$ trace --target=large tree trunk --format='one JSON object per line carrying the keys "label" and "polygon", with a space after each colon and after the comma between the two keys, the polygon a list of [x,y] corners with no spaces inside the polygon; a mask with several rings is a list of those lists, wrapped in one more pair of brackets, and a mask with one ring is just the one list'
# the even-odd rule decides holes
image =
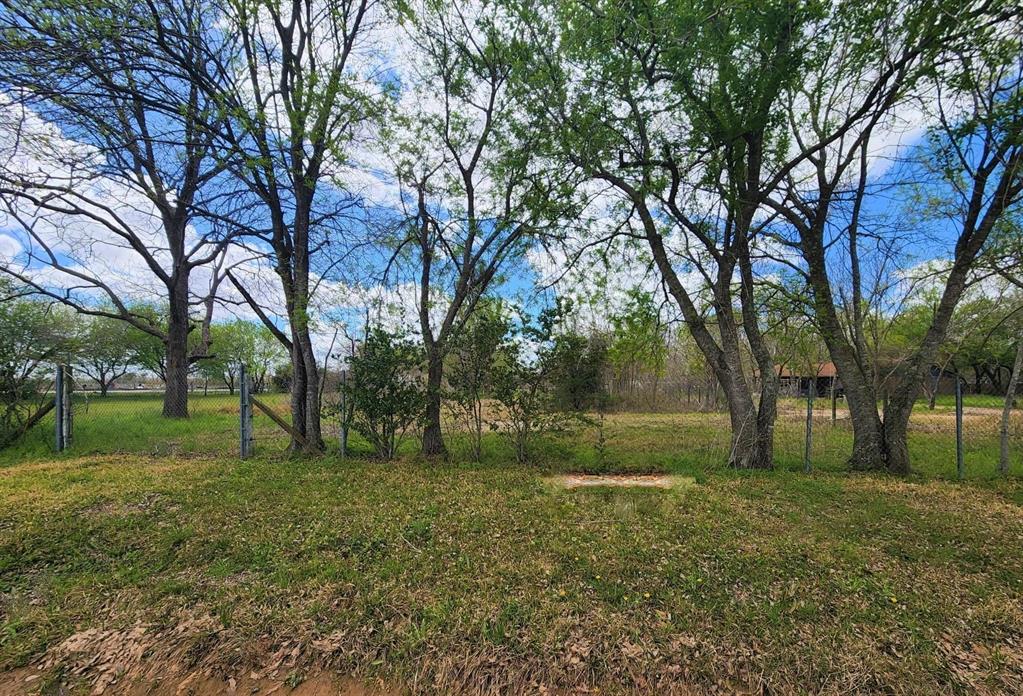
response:
{"label": "large tree trunk", "polygon": [[311,453],[321,452],[324,448],[321,429],[320,406],[319,372],[318,365],[313,348],[311,336],[308,330],[302,330],[298,343],[301,351],[305,377],[304,392],[304,414],[305,422],[306,452]]}
{"label": "large tree trunk", "polygon": [[[291,366],[292,370],[292,377],[290,387],[290,398],[292,426],[296,432],[305,437],[306,433],[306,374],[302,351],[299,346],[297,335],[292,330]],[[292,452],[302,451],[302,443],[293,438],[289,446]]]}
{"label": "large tree trunk", "polygon": [[447,452],[443,437],[441,425],[441,394],[443,374],[443,356],[435,344],[428,357],[428,367],[425,418],[425,424],[423,434],[422,453],[427,456],[446,456]]}
{"label": "large tree trunk", "polygon": [[715,369],[729,412],[731,428],[731,443],[727,465],[737,469],[770,469],[773,465],[773,439],[771,429],[763,430],[760,414],[754,402],[752,391],[743,374],[739,347],[736,341],[723,339],[726,331],[722,330],[722,360]]}
{"label": "large tree trunk", "polygon": [[188,373],[189,369],[188,350],[188,339],[190,324],[188,298],[188,275],[180,272],[172,281],[169,296],[169,311],[167,337],[165,345],[166,356],[165,367],[165,389],[163,411],[164,417],[181,418],[188,417]]}
{"label": "large tree trunk", "polygon": [[299,195],[295,212],[293,231],[294,238],[292,250],[279,250],[277,255],[292,259],[293,272],[290,276],[291,290],[289,309],[289,319],[292,329],[294,351],[298,357],[300,364],[296,365],[303,376],[302,385],[296,384],[293,390],[293,405],[300,400],[303,426],[301,431],[305,438],[304,452],[311,453],[321,452],[324,447],[321,431],[319,370],[313,347],[310,329],[311,319],[309,311],[310,293],[310,258],[309,243],[311,204],[313,192],[296,182],[296,190]]}
{"label": "large tree trunk", "polygon": [[773,437],[770,429],[761,428],[759,412],[747,395],[731,394],[726,390],[726,400],[728,405],[732,432],[728,462],[729,466],[738,469],[771,469],[773,465]]}
{"label": "large tree trunk", "polygon": [[1009,442],[1009,429],[1012,409],[1014,405],[1017,387],[1020,379],[1020,374],[1023,369],[1023,338],[1018,344],[1010,378],[1006,392],[1000,428],[1000,447],[999,474],[1008,475],[1010,461]]}

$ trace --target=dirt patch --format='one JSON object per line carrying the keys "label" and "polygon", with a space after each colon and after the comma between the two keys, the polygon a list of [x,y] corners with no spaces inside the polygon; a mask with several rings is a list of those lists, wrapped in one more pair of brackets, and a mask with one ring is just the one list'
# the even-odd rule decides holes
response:
{"label": "dirt patch", "polygon": [[555,477],[551,479],[553,483],[564,488],[573,489],[587,487],[642,487],[667,489],[694,485],[696,480],[691,477],[666,475],[619,475],[613,474],[603,475],[570,474]]}

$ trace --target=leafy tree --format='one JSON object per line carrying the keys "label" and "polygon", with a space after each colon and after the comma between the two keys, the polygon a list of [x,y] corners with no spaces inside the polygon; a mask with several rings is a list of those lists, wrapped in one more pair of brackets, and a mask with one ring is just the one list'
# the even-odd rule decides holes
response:
{"label": "leafy tree", "polygon": [[633,289],[629,294],[625,311],[611,315],[612,337],[607,350],[609,362],[613,366],[616,379],[627,382],[630,395],[634,389],[637,373],[651,374],[653,382],[650,394],[651,408],[656,406],[658,384],[664,373],[668,350],[661,323],[659,309],[650,293]]}
{"label": "leafy tree", "polygon": [[254,392],[258,393],[265,390],[274,365],[286,357],[286,353],[278,340],[265,326],[241,319],[229,322],[212,324],[210,328],[210,356],[200,364],[199,372],[207,379],[223,383],[228,389],[230,394],[234,394],[238,386],[241,367],[245,366]]}
{"label": "leafy tree", "polygon": [[510,329],[510,322],[501,304],[496,302],[489,302],[480,306],[453,341],[447,371],[449,406],[469,433],[473,457],[478,462],[481,456],[482,440],[484,425],[484,395],[492,388],[494,356],[505,340]]}
{"label": "leafy tree", "polygon": [[[213,352],[197,365],[196,372],[203,382],[203,391],[204,395],[208,393],[208,388],[211,381],[216,385],[222,383],[229,388],[231,394],[234,394],[234,375],[233,368],[228,366],[228,360]],[[230,384],[224,374],[229,372],[232,374]],[[215,329],[211,326],[211,336],[216,333]]]}
{"label": "leafy tree", "polygon": [[[227,115],[229,124],[212,132],[220,149],[229,154],[230,169],[241,189],[228,223],[258,237],[251,250],[264,260],[279,279],[288,329],[282,331],[270,318],[258,299],[233,275],[229,275],[235,287],[289,352],[292,364],[290,384],[292,425],[309,452],[322,452],[320,374],[313,343],[315,293],[324,275],[337,265],[338,256],[330,257],[352,232],[350,222],[361,206],[360,197],[344,183],[343,171],[359,139],[390,97],[389,81],[368,67],[372,61],[364,61],[377,23],[386,11],[380,0],[297,0],[283,5],[275,0],[210,0],[220,19],[201,36],[201,70],[194,71],[193,83]],[[290,447],[298,449],[300,440],[294,439]]]}
{"label": "leafy tree", "polygon": [[425,455],[443,455],[446,450],[441,427],[441,398],[446,354],[486,292],[501,279],[499,274],[516,262],[539,237],[559,233],[571,206],[572,190],[566,168],[543,157],[539,144],[542,133],[529,125],[513,91],[513,71],[524,68],[517,58],[518,38],[507,34],[506,8],[499,1],[465,4],[418,0],[407,4],[406,40],[410,43],[411,74],[406,77],[409,98],[401,103],[410,113],[398,117],[396,176],[408,194],[402,235],[395,242],[397,259],[408,261],[408,273],[417,285],[419,321],[427,363],[427,400],[422,444]]}
{"label": "leafy tree", "polygon": [[[124,321],[102,316],[91,316],[85,315],[79,323],[79,348],[76,352],[75,364],[83,373],[96,382],[101,396],[106,396],[111,385],[129,372],[133,363],[133,340],[141,337],[134,327]],[[145,334],[159,354],[159,345],[150,335]]]}
{"label": "leafy tree", "polygon": [[1011,411],[1015,407],[1018,389],[1023,380],[1023,319],[1019,316],[1023,309],[1023,211],[1018,207],[1000,220],[993,233],[993,238],[981,261],[982,267],[992,270],[1008,283],[1014,292],[1010,306],[1014,307],[1013,316],[1015,326],[1013,331],[1014,355],[1005,395],[1000,428],[1000,448],[999,471],[1003,476],[1008,474],[1010,461],[1009,442]]}
{"label": "leafy tree", "polygon": [[287,352],[271,331],[264,326],[257,326],[251,338],[252,342],[246,365],[250,372],[252,383],[252,389],[256,394],[269,389],[275,366],[287,357]]}
{"label": "leafy tree", "polygon": [[514,446],[517,462],[524,463],[529,462],[533,440],[545,433],[561,429],[578,419],[578,415],[564,411],[558,407],[553,378],[559,365],[557,350],[557,338],[559,326],[570,309],[568,305],[559,301],[556,306],[544,310],[534,319],[524,317],[518,335],[504,342],[495,355],[493,370],[493,394],[501,409],[498,419],[491,422],[491,427],[510,438]]}
{"label": "leafy tree", "polygon": [[[854,433],[850,466],[859,469],[883,469],[903,475],[909,472],[908,421],[927,374],[935,360],[980,254],[999,221],[1019,203],[1023,187],[1023,133],[1020,36],[1013,3],[994,1],[974,6],[957,2],[914,1],[895,4],[883,1],[836,3],[826,8],[830,20],[821,28],[807,75],[789,89],[788,104],[797,105],[785,114],[794,150],[776,176],[765,206],[783,222],[772,229],[775,241],[799,256],[798,268],[810,290],[812,312],[845,391]],[[896,237],[889,225],[883,234],[873,233],[868,198],[880,184],[871,165],[878,143],[889,142],[891,123],[922,107],[933,126],[914,160],[915,179],[928,182],[927,202],[910,213],[913,225],[929,219],[952,232],[951,260],[939,283],[938,297],[923,335],[883,381],[888,396],[883,413],[878,411],[881,384],[868,342],[872,314],[885,312],[891,293],[876,293],[871,307],[871,278],[891,277]],[[848,285],[838,283],[848,274]]]}
{"label": "leafy tree", "polygon": [[423,361],[421,349],[412,341],[405,337],[378,327],[369,329],[363,343],[349,361],[348,377],[343,383],[345,402],[352,408],[354,429],[369,441],[380,457],[389,460],[394,458],[400,443],[410,426],[421,416],[425,398],[421,375]]}
{"label": "leafy tree", "polygon": [[[738,468],[772,468],[777,383],[754,296],[754,254],[763,227],[756,218],[774,163],[790,148],[778,125],[789,106],[784,90],[800,83],[821,16],[819,2],[716,3],[703,1],[597,3],[553,1],[524,4],[527,23],[534,26],[528,52],[531,68],[523,88],[531,93],[529,104],[536,120],[550,131],[556,154],[606,188],[616,226],[609,232],[643,244],[727,399],[733,437],[729,463]],[[763,377],[756,395],[744,365],[744,347],[748,346]],[[595,241],[608,237],[608,225],[603,220]]]}
{"label": "leafy tree", "polygon": [[252,337],[255,331],[255,325],[243,320],[237,319],[233,322],[211,325],[211,352],[215,358],[215,363],[220,373],[220,378],[231,394],[235,393],[242,366],[250,362],[254,344]]}
{"label": "leafy tree", "polygon": [[605,404],[604,374],[608,361],[608,349],[602,337],[594,335],[586,336],[572,332],[564,332],[554,337],[549,359],[551,363],[551,379],[555,402],[558,407],[572,411],[581,412],[593,408],[602,408]]}
{"label": "leafy tree", "polygon": [[9,282],[0,280],[0,446],[6,445],[19,434],[35,410],[43,405],[47,386],[53,379],[54,363],[66,361],[74,349],[73,317],[49,303],[27,298]]}

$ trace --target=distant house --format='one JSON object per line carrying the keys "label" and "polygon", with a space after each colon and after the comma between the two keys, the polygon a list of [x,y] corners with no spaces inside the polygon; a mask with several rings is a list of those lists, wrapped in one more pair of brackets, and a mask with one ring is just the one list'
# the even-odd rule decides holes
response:
{"label": "distant house", "polygon": [[812,384],[815,388],[815,393],[819,396],[830,395],[833,387],[837,396],[841,394],[841,383],[837,376],[837,371],[833,362],[822,362],[815,367],[809,366],[800,367],[779,365],[775,367],[778,371],[781,394],[795,396],[807,396]]}

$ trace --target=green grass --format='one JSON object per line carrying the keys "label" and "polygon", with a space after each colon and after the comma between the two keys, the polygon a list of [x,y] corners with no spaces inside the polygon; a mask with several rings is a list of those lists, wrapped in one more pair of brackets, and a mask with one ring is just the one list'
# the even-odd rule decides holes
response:
{"label": "green grass", "polygon": [[[605,455],[597,458],[593,428],[544,440],[531,467],[515,465],[507,442],[490,434],[482,464],[464,462],[465,444],[454,439],[452,462],[422,462],[408,452],[400,462],[384,463],[361,457],[288,458],[281,453],[285,440],[266,431],[257,458],[238,461],[226,396],[193,399],[195,425],[205,422],[224,439],[189,445],[186,425],[154,419],[130,433],[115,422],[147,403],[144,397],[113,396],[77,418],[75,452],[54,456],[44,440],[5,453],[0,472],[0,669],[25,665],[76,632],[95,627],[117,632],[141,624],[191,665],[264,665],[277,651],[297,649],[296,675],[324,666],[386,678],[433,694],[437,683],[450,690],[537,693],[539,686],[664,693],[674,683],[729,690],[767,685],[772,692],[1009,693],[1023,676],[1023,575],[1018,558],[1023,529],[1020,469],[1004,480],[994,476],[994,437],[975,438],[965,482],[954,482],[954,439],[925,422],[913,433],[914,475],[907,481],[843,471],[851,434],[819,413],[813,475],[802,474],[802,424],[787,407],[779,424],[777,471],[738,474],[720,466],[727,448],[727,419],[720,414],[615,415],[607,418]],[[673,490],[560,489],[546,480],[553,472],[584,471],[666,471],[692,475],[698,484]]]}
{"label": "green grass", "polygon": [[[150,393],[113,392],[107,396],[75,394],[73,404],[74,421],[72,450],[65,455],[72,458],[87,454],[140,453],[174,455],[216,454],[233,453],[238,450],[239,396],[226,394],[192,395],[189,404],[190,417],[186,419],[166,419],[161,417],[162,396]],[[54,454],[53,413],[12,447],[0,452],[0,465]],[[280,449],[287,445],[286,436],[263,415],[255,419],[257,437],[265,447]],[[267,394],[257,396],[267,404],[287,412],[287,394]]]}
{"label": "green grass", "polygon": [[[1001,409],[1004,405],[1004,397],[995,395],[973,394],[963,395],[964,407]],[[936,397],[935,402],[936,408],[950,410],[954,410],[955,398],[953,394],[941,394]],[[926,401],[922,401],[917,404],[917,409],[926,409]]]}

